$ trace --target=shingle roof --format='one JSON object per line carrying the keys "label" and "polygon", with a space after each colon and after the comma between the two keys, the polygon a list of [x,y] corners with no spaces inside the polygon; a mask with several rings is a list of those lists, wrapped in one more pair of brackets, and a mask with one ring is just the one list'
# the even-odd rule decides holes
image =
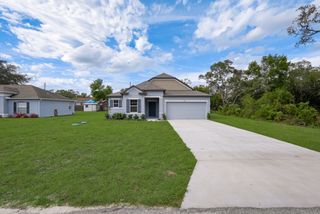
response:
{"label": "shingle roof", "polygon": [[158,75],[150,79],[176,79],[176,78],[170,75],[165,73],[162,73]]}
{"label": "shingle roof", "polygon": [[109,93],[108,97],[121,97],[122,96],[121,92],[118,92],[110,94]]}
{"label": "shingle roof", "polygon": [[14,95],[10,97],[13,99],[37,99],[66,100],[72,100],[68,98],[58,94],[53,93],[31,85],[0,85],[0,91],[5,91],[9,93],[11,92],[15,92],[13,93]]}
{"label": "shingle roof", "polygon": [[148,81],[144,81],[146,82],[143,82],[135,86],[142,90],[165,90],[164,88],[157,86]]}
{"label": "shingle roof", "polygon": [[203,97],[210,96],[210,95],[199,91],[189,90],[167,90],[166,92],[165,90],[165,95],[163,95],[167,97],[174,96],[196,96]]}
{"label": "shingle roof", "polygon": [[[143,91],[156,91],[158,90],[165,91],[165,96],[211,96],[207,94],[197,91],[195,91],[189,86],[178,79],[177,78],[165,73],[163,73],[154,77],[153,77],[147,81],[141,83],[135,86],[131,86],[130,89],[131,87],[135,87]],[[123,94],[120,92],[119,92],[108,95],[108,97],[121,97]]]}

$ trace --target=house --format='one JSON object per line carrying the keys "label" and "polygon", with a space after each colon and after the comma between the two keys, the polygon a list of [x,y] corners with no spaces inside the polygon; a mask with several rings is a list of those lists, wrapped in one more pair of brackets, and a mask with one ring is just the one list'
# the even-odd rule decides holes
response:
{"label": "house", "polygon": [[6,117],[9,115],[13,115],[18,113],[31,114],[36,114],[40,117],[46,117],[62,115],[70,115],[74,113],[75,101],[65,97],[42,89],[31,85],[0,85],[0,114],[2,117]]}
{"label": "house", "polygon": [[98,109],[98,103],[96,101],[92,100],[89,100],[83,103],[83,111],[88,112],[96,112]]}
{"label": "house", "polygon": [[193,90],[192,88],[183,82],[176,78],[167,74],[163,73],[137,85],[134,85],[123,91],[111,94],[108,96],[109,100],[109,114],[111,115],[115,113],[136,114],[140,116],[144,114],[148,118],[162,119],[164,115],[169,119],[206,119],[210,109],[210,95],[208,94]]}
{"label": "house", "polygon": [[84,111],[84,103],[92,99],[91,97],[80,97],[76,99],[75,106],[75,110],[78,111]]}

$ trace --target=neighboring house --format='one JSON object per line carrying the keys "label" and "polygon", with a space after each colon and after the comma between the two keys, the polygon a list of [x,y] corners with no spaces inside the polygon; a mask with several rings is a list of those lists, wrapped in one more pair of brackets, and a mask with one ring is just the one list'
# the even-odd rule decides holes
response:
{"label": "neighboring house", "polygon": [[19,113],[30,114],[36,114],[40,117],[46,117],[62,115],[70,115],[74,113],[75,101],[60,95],[47,91],[31,85],[0,85],[0,115],[5,117]]}
{"label": "neighboring house", "polygon": [[96,112],[98,109],[98,103],[96,101],[92,100],[89,100],[83,103],[83,111],[88,112]]}
{"label": "neighboring house", "polygon": [[108,96],[109,100],[109,112],[111,115],[115,113],[137,114],[141,116],[143,113],[148,118],[157,118],[161,119],[165,114],[168,119],[206,119],[210,109],[210,95],[194,90],[189,86],[173,76],[163,73],[137,85],[132,86],[122,92],[113,93]]}
{"label": "neighboring house", "polygon": [[78,111],[84,111],[84,103],[92,99],[93,98],[88,97],[84,98],[85,97],[80,97],[79,99],[78,97],[75,103],[75,110]]}

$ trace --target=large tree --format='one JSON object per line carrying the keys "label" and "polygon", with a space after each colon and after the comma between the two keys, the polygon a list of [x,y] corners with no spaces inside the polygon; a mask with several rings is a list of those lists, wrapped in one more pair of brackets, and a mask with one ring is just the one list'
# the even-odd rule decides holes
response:
{"label": "large tree", "polygon": [[26,75],[25,75],[18,73],[19,68],[16,66],[12,64],[10,64],[3,60],[0,60],[0,84],[22,84],[26,83],[31,79]]}
{"label": "large tree", "polygon": [[67,90],[61,89],[62,90],[58,90],[54,93],[59,94],[66,97],[73,99],[78,97],[79,96],[79,92],[75,91],[71,89]]}
{"label": "large tree", "polygon": [[222,100],[223,106],[234,103],[238,99],[242,92],[241,87],[241,83],[242,71],[237,69],[232,66],[233,62],[229,60],[225,60],[214,64],[210,67],[210,71],[204,75],[200,75],[199,78],[205,80],[210,90],[210,94],[219,94]]}
{"label": "large tree", "polygon": [[106,87],[104,84],[102,79],[98,79],[92,82],[90,86],[91,90],[91,94],[93,98],[97,101],[106,99],[107,95],[112,93],[112,87],[107,85]]}
{"label": "large tree", "polygon": [[290,36],[291,35],[298,36],[299,40],[296,44],[297,46],[301,45],[305,45],[309,43],[315,42],[315,35],[320,33],[320,7],[316,5],[312,4],[308,5],[302,6],[298,8],[299,14],[293,22],[292,24],[287,30]]}

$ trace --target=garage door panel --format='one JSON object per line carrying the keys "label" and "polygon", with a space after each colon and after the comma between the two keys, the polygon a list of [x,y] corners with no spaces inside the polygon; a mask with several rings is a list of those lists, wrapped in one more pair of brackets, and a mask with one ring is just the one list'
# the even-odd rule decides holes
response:
{"label": "garage door panel", "polygon": [[167,102],[167,118],[172,120],[175,119],[206,119],[206,103],[204,102]]}

